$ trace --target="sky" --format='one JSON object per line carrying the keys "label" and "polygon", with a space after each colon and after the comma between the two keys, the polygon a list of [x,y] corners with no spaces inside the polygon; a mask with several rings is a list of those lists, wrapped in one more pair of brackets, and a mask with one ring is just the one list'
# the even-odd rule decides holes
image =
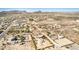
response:
{"label": "sky", "polygon": [[15,10],[22,11],[33,12],[37,11],[48,12],[79,12],[79,8],[0,8],[0,12],[3,11],[11,11]]}

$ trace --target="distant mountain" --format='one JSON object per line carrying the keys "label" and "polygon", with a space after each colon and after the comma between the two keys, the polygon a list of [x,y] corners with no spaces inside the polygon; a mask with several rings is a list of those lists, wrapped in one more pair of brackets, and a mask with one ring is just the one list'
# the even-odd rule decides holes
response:
{"label": "distant mountain", "polygon": [[26,11],[22,11],[14,10],[12,11],[4,11],[0,12],[0,17],[12,14],[19,14],[26,13]]}

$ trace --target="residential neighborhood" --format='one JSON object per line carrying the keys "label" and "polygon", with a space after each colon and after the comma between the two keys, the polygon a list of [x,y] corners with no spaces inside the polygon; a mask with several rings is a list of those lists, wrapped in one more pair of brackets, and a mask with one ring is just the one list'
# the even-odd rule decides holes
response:
{"label": "residential neighborhood", "polygon": [[16,11],[18,12],[13,11],[7,12],[7,11],[5,12],[0,12],[0,50],[79,50],[79,13],[71,12],[73,13],[57,12],[28,12],[18,11],[20,12]]}

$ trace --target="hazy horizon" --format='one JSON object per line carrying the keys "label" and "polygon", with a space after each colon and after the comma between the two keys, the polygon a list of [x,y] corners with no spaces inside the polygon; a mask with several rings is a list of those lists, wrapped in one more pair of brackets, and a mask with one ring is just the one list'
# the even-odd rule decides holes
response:
{"label": "hazy horizon", "polygon": [[79,8],[0,8],[0,12],[5,11],[15,11],[13,10],[21,11],[34,12],[38,11],[47,12],[79,12]]}

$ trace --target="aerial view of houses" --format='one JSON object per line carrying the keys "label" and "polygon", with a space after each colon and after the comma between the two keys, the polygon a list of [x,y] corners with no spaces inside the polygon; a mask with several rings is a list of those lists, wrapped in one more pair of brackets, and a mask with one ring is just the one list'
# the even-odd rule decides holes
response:
{"label": "aerial view of houses", "polygon": [[0,50],[79,50],[79,10],[78,8],[72,9],[74,8],[67,9],[69,8],[23,8],[25,9],[21,8],[1,8],[0,11]]}

